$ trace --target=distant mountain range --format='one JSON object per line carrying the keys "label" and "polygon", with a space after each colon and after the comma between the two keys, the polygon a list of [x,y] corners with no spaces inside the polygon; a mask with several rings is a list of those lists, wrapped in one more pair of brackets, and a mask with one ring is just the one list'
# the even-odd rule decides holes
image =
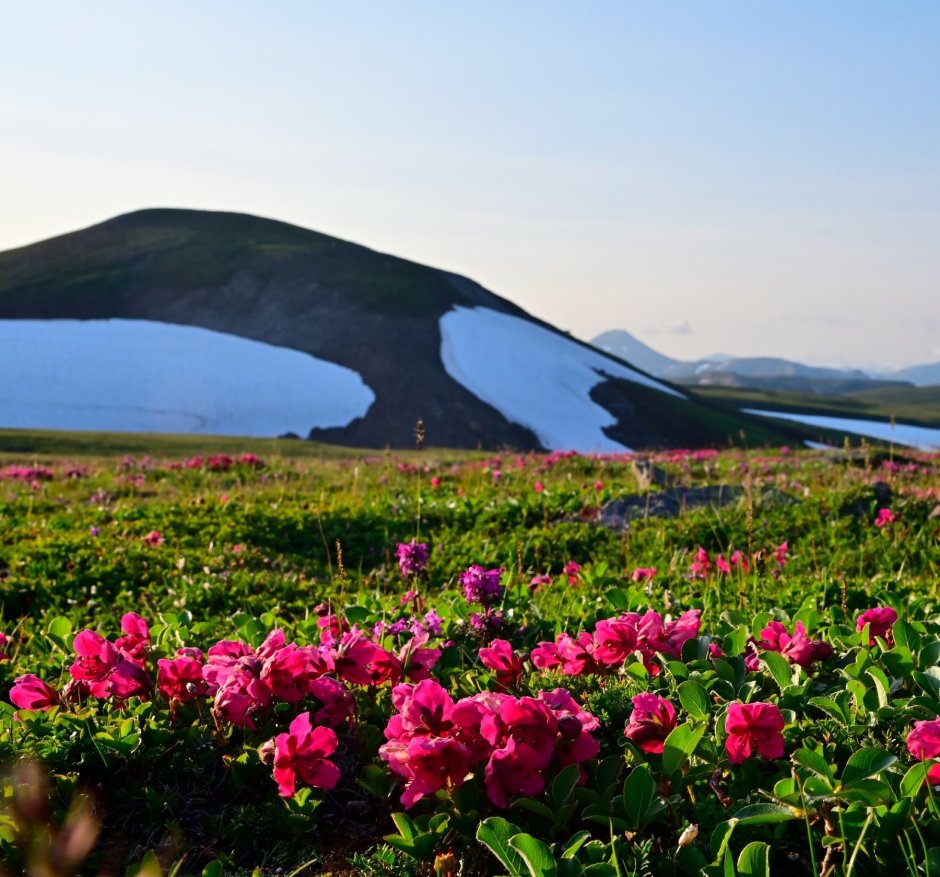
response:
{"label": "distant mountain range", "polygon": [[334,443],[376,447],[411,447],[419,420],[431,445],[457,447],[617,451],[626,448],[716,446],[743,438],[751,443],[798,443],[807,432],[798,425],[771,421],[703,400],[649,373],[657,370],[577,341],[468,279],[281,222],[240,214],[155,208],[128,214],[92,227],[1,254],[0,261],[0,427],[192,432],[250,435],[294,434]]}
{"label": "distant mountain range", "polygon": [[839,369],[816,367],[784,359],[769,357],[735,357],[723,355],[692,361],[682,361],[670,358],[652,349],[624,330],[613,330],[601,334],[591,341],[595,346],[620,358],[628,360],[656,377],[687,385],[735,387],[813,393],[840,394],[881,387],[927,386],[940,385],[940,362],[907,368],[891,372],[870,373],[859,369]]}

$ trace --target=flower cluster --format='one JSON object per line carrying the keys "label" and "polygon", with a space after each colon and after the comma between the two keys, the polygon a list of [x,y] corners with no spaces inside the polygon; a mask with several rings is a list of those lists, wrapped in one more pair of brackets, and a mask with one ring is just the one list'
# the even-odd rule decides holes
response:
{"label": "flower cluster", "polygon": [[496,568],[487,570],[476,564],[470,566],[466,572],[460,574],[459,581],[467,603],[478,603],[488,607],[501,599],[504,589],[501,580],[503,568]]}
{"label": "flower cluster", "polygon": [[482,766],[487,796],[496,807],[509,808],[511,798],[541,794],[552,768],[585,762],[598,754],[600,744],[590,733],[599,726],[596,717],[584,711],[565,689],[543,692],[536,698],[486,692],[454,702],[445,689],[431,679],[416,684],[403,684],[393,688],[392,701],[397,713],[391,717],[385,730],[386,743],[380,749],[380,757],[389,764],[390,770],[405,783],[401,803],[408,808],[430,794],[459,787],[474,770]]}
{"label": "flower cluster", "polygon": [[660,668],[654,657],[659,653],[675,658],[681,657],[683,643],[698,636],[700,625],[700,610],[687,611],[677,619],[666,622],[659,613],[651,610],[642,615],[632,612],[597,622],[594,633],[582,632],[575,637],[565,633],[559,634],[553,643],[541,642],[531,653],[531,660],[535,667],[544,670],[557,670],[565,675],[597,674],[615,672],[634,654],[638,654],[651,675],[658,675]]}
{"label": "flower cluster", "polygon": [[419,543],[414,539],[407,543],[398,543],[396,551],[396,555],[402,576],[407,579],[421,575],[426,569],[429,558],[429,546],[425,543]]}

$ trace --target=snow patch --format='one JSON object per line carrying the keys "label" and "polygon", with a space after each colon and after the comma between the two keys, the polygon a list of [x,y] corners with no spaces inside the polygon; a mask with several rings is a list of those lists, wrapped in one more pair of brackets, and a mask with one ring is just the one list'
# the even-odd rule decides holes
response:
{"label": "snow patch", "polygon": [[442,362],[447,373],[480,399],[494,407],[509,420],[531,429],[544,447],[554,450],[577,450],[583,452],[615,452],[630,449],[604,435],[603,428],[614,425],[616,420],[609,412],[590,398],[590,390],[608,378],[620,378],[681,398],[682,394],[632,369],[550,330],[522,318],[489,309],[457,306],[440,319]]}
{"label": "snow patch", "polygon": [[250,436],[275,436],[292,432],[305,437],[312,427],[342,427],[366,413],[376,396],[356,372],[305,353],[206,329],[142,320],[0,320],[0,427],[119,431],[193,433]]}
{"label": "snow patch", "polygon": [[811,426],[864,436],[886,442],[927,450],[940,449],[940,429],[897,423],[892,426],[890,423],[867,420],[751,409],[743,409],[744,413],[793,421]]}

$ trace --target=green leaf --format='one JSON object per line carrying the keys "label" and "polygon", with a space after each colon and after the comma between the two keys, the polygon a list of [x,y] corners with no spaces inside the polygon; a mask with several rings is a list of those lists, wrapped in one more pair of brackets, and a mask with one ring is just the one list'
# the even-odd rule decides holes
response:
{"label": "green leaf", "polygon": [[64,650],[68,651],[71,647],[71,643],[70,639],[73,629],[72,624],[68,618],[62,616],[58,616],[51,621],[47,629],[47,636],[51,641]]}
{"label": "green leaf", "polygon": [[832,768],[821,754],[816,751],[805,748],[802,748],[795,751],[791,757],[794,762],[804,767],[820,777],[828,781],[830,786],[834,778]]}
{"label": "green leaf", "polygon": [[896,756],[878,748],[864,748],[854,753],[850,756],[842,773],[840,785],[843,789],[849,788],[854,784],[880,773],[897,761]]}
{"label": "green leaf", "polygon": [[687,680],[679,685],[678,694],[680,702],[688,714],[695,720],[708,721],[710,703],[707,692],[701,684],[694,680]]}
{"label": "green leaf", "polygon": [[698,745],[706,729],[705,725],[696,726],[689,723],[685,723],[676,727],[667,737],[665,741],[662,755],[663,763],[663,768],[666,773],[671,773],[682,766]]}
{"label": "green leaf", "polygon": [[544,803],[528,798],[519,798],[512,801],[512,809],[520,809],[529,811],[545,818],[552,822],[556,822],[556,811]]}
{"label": "green leaf", "polygon": [[769,844],[759,841],[755,841],[746,845],[739,856],[737,864],[738,877],[770,877],[769,858]]}
{"label": "green leaf", "polygon": [[551,790],[551,801],[558,807],[562,806],[570,801],[575,790],[580,780],[580,769],[578,764],[570,764],[560,771],[552,783]]}
{"label": "green leaf", "polygon": [[517,826],[500,817],[491,817],[481,822],[477,830],[476,839],[487,847],[506,869],[511,877],[526,877],[526,866],[518,852],[509,845],[510,839],[521,831]]}
{"label": "green leaf", "polygon": [[562,854],[562,859],[572,858],[591,836],[590,832],[586,830],[581,830],[572,836],[568,841]]}
{"label": "green leaf", "polygon": [[784,657],[776,652],[769,651],[762,654],[761,659],[767,668],[774,680],[782,691],[792,684],[792,670],[789,664]]}
{"label": "green leaf", "polygon": [[845,725],[851,724],[850,718],[839,704],[831,698],[819,696],[808,699],[808,704],[816,707],[841,723]]}
{"label": "green leaf", "polygon": [[744,825],[774,824],[793,820],[799,817],[799,811],[793,808],[771,803],[760,803],[746,806],[735,813],[733,818],[737,824]]}
{"label": "green leaf", "polygon": [[509,846],[518,852],[529,871],[530,877],[555,877],[556,871],[556,863],[549,847],[544,843],[528,834],[523,833],[512,836],[509,840]]}
{"label": "green leaf", "polygon": [[924,692],[932,696],[936,699],[940,700],[940,668],[933,666],[922,672],[915,672],[911,675]]}
{"label": "green leaf", "polygon": [[416,827],[409,817],[405,814],[400,812],[392,813],[392,820],[396,827],[401,837],[411,842],[416,836]]}
{"label": "green leaf", "polygon": [[647,814],[656,796],[656,784],[651,775],[649,766],[644,763],[634,768],[625,781],[623,792],[623,803],[627,818],[632,830],[637,831],[645,825]]}
{"label": "green leaf", "polygon": [[907,798],[915,798],[923,786],[926,779],[929,768],[925,763],[919,763],[910,768],[902,779],[900,786],[900,795]]}

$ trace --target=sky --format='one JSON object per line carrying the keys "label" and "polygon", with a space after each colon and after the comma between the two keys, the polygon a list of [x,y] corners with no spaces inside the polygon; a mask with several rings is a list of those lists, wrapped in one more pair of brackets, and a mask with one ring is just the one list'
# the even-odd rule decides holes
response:
{"label": "sky", "polygon": [[5,6],[0,73],[0,249],[16,247],[144,207],[165,206],[239,211],[277,218],[463,274],[582,339],[621,327],[662,352],[684,360],[716,353],[783,356],[817,364],[889,367],[940,360],[940,5],[932,0],[903,2],[536,2],[217,2],[18,3]]}

